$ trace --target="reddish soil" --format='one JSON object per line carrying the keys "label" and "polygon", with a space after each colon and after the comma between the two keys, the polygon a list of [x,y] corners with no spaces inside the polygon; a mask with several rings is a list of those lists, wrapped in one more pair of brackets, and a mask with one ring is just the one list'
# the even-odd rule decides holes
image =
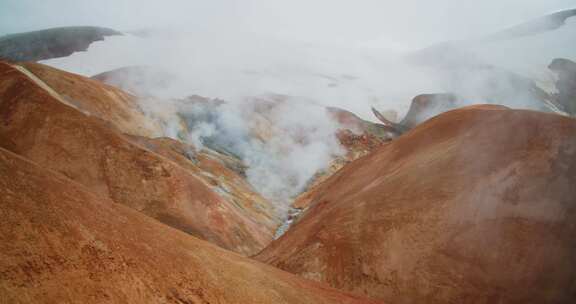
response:
{"label": "reddish soil", "polygon": [[265,249],[256,258],[293,273],[345,290],[361,293],[393,303],[576,303],[576,186],[576,120],[558,115],[508,109],[496,106],[476,106],[448,112],[433,118],[388,144],[379,147],[366,156],[350,163],[327,180],[306,194],[311,205],[295,225],[288,232]]}
{"label": "reddish soil", "polygon": [[[33,161],[44,168],[56,171],[85,186],[96,194],[137,210],[171,226],[229,249],[245,254],[255,253],[269,243],[279,222],[270,204],[252,192],[246,183],[226,180],[225,175],[215,183],[207,181],[213,176],[223,176],[222,172],[231,170],[221,165],[217,171],[209,172],[215,166],[199,168],[189,160],[175,160],[152,146],[147,146],[122,133],[108,121],[116,118],[115,108],[129,109],[115,104],[119,99],[106,99],[109,88],[95,81],[64,73],[61,80],[46,81],[53,84],[71,77],[78,83],[87,82],[87,99],[78,94],[77,103],[84,104],[83,109],[96,109],[94,115],[84,113],[60,101],[60,97],[39,85],[23,72],[8,64],[0,63],[0,146]],[[105,106],[111,113],[99,113],[100,105],[91,105],[101,101],[112,106]],[[228,183],[240,190],[228,190],[233,194],[227,194],[221,189]],[[50,73],[57,73],[53,70],[46,69]],[[49,79],[56,78],[53,74]]]}
{"label": "reddish soil", "polygon": [[220,303],[224,304],[313,303],[377,303],[309,281],[230,252],[165,225],[132,209],[95,194],[88,188],[60,174],[40,167],[4,149],[0,148],[0,270],[0,303]]}

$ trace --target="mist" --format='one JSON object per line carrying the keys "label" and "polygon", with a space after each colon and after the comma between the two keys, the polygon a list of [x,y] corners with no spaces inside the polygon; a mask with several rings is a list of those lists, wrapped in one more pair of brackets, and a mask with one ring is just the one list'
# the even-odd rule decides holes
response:
{"label": "mist", "polygon": [[[81,1],[65,0],[34,1],[30,0],[5,0],[0,3],[0,34],[71,25],[91,25],[109,27],[126,33],[92,44],[87,52],[76,53],[68,57],[47,60],[42,63],[90,77],[97,74],[125,67],[146,67],[135,73],[117,74],[114,84],[140,97],[143,109],[152,118],[164,122],[166,136],[185,141],[198,148],[219,148],[243,160],[248,167],[246,177],[258,192],[278,203],[280,212],[285,212],[292,198],[302,192],[317,173],[327,169],[333,160],[344,153],[335,135],[340,127],[322,108],[332,106],[348,110],[367,120],[373,120],[370,108],[395,111],[400,117],[407,111],[414,96],[424,93],[450,92],[460,95],[462,104],[497,103],[517,108],[541,109],[531,93],[531,81],[544,90],[554,91],[553,77],[546,67],[557,56],[576,60],[576,18],[569,18],[564,26],[557,30],[509,40],[474,43],[475,39],[574,5],[572,0],[521,0],[468,2],[452,0],[431,1],[413,0],[398,2],[369,0],[351,1],[305,0],[285,1],[258,0],[202,1],[169,0],[160,2],[128,0]],[[435,52],[427,63],[412,59],[426,49],[433,48],[446,42],[454,43],[449,52]],[[186,101],[192,94],[224,101],[200,105]],[[271,101],[275,106],[263,113],[255,99]],[[439,65],[438,53],[448,56],[450,63]],[[526,77],[530,82],[518,81],[515,75]],[[282,96],[281,102],[270,96]]]}
{"label": "mist", "polygon": [[[179,97],[193,94],[229,100],[269,93],[306,97],[322,104],[345,108],[368,120],[373,118],[368,108],[390,109],[403,113],[408,109],[411,98],[421,93],[457,91],[461,88],[439,70],[406,62],[405,57],[424,48],[447,41],[474,39],[573,5],[572,0],[484,1],[473,5],[455,0],[430,1],[414,0],[391,3],[373,0],[349,1],[289,1],[239,0],[195,1],[171,0],[159,2],[127,0],[119,1],[106,0],[97,2],[64,0],[38,1],[3,1],[0,13],[0,31],[14,32],[69,25],[93,25],[109,27],[126,33],[125,37],[109,37],[107,41],[94,43],[87,53],[77,53],[67,58],[52,60],[44,63],[88,76],[126,66],[154,66],[168,71],[174,76],[169,85],[153,93],[157,95]],[[545,83],[551,78],[545,66],[554,58],[574,56],[574,22],[570,21],[563,34],[564,45],[557,47],[557,35],[544,34],[515,41],[481,45],[465,51],[482,58],[483,63],[499,66]],[[464,91],[473,90],[475,85],[468,83],[462,85]]]}

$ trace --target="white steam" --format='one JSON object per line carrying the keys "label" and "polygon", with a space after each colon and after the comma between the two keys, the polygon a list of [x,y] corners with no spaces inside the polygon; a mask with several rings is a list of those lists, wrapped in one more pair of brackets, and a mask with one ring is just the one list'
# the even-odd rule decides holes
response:
{"label": "white steam", "polygon": [[[576,22],[572,18],[560,29],[511,40],[461,44],[450,50],[433,53],[426,64],[414,59],[422,48],[447,40],[462,41],[500,30],[573,4],[571,0],[492,0],[472,3],[456,0],[359,1],[309,0],[279,1],[267,0],[225,1],[173,0],[159,1],[116,0],[90,1],[54,0],[41,1],[19,0],[10,5],[14,10],[0,10],[0,29],[16,29],[14,15],[31,17],[22,21],[21,31],[56,26],[90,24],[124,30],[127,35],[111,37],[91,45],[88,51],[43,62],[56,67],[89,76],[124,67],[146,67],[123,73],[116,73],[112,81],[142,97],[143,109],[164,123],[167,136],[184,140],[199,148],[209,148],[236,155],[248,165],[247,178],[257,190],[284,206],[295,195],[304,189],[314,174],[327,168],[333,158],[344,153],[335,136],[338,126],[319,105],[340,107],[372,120],[371,107],[405,113],[413,97],[423,93],[452,92],[462,97],[462,103],[502,103],[513,107],[540,108],[530,81],[552,88],[546,65],[557,56],[576,60]],[[288,95],[269,109],[259,109],[254,97]],[[222,99],[225,103],[184,99],[191,94]],[[531,78],[526,82],[512,75]],[[448,58],[451,64],[437,64]],[[33,14],[39,11],[49,12],[42,15]]]}
{"label": "white steam", "polygon": [[143,109],[153,118],[158,119],[164,124],[166,136],[185,141],[198,149],[209,149],[242,159],[247,167],[245,172],[247,180],[264,196],[275,203],[279,213],[286,214],[292,199],[304,190],[315,174],[327,169],[336,157],[343,156],[345,152],[335,135],[341,126],[333,120],[324,107],[312,104],[297,98],[264,96],[256,99],[224,103],[220,101],[193,96],[185,99],[165,99],[151,98],[143,99]]}

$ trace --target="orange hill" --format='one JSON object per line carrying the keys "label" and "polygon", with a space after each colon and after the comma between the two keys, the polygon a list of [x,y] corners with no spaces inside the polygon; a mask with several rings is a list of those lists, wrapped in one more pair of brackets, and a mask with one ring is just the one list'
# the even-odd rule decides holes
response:
{"label": "orange hill", "polygon": [[357,292],[392,303],[572,303],[576,297],[576,258],[575,236],[576,229],[576,121],[571,118],[529,111],[511,110],[497,106],[477,106],[448,112],[431,119],[394,141],[349,164],[326,181],[306,194],[310,206],[292,229],[265,249],[257,258],[285,270],[349,291]]}
{"label": "orange hill", "polygon": [[229,249],[246,254],[256,253],[271,241],[274,232],[280,221],[271,204],[256,194],[240,176],[215,156],[199,156],[197,162],[182,157],[178,160],[157,148],[161,141],[149,140],[157,144],[150,145],[122,133],[137,129],[142,125],[136,122],[145,119],[136,107],[132,98],[118,90],[95,81],[37,65],[25,65],[47,82],[37,77],[24,67],[0,63],[0,146],[29,159],[44,168],[54,170],[82,184],[96,194],[137,210],[171,226]]}
{"label": "orange hill", "polygon": [[0,147],[0,211],[2,218],[0,225],[0,303],[245,303],[249,304],[288,303],[378,303],[331,289],[224,250],[164,225],[134,210],[92,193],[86,187],[50,170],[46,170]]}

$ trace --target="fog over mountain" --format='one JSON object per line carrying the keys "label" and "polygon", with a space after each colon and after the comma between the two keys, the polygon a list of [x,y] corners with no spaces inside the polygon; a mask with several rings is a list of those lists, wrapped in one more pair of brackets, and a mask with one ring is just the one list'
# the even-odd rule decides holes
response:
{"label": "fog over mountain", "polygon": [[332,42],[349,45],[385,40],[402,48],[421,48],[439,41],[465,38],[471,35],[480,35],[517,24],[551,12],[572,7],[574,3],[570,0],[528,0],[484,1],[471,4],[463,1],[451,0],[430,1],[412,0],[392,3],[374,0],[346,1],[315,0],[311,1],[219,0],[211,1],[187,0],[147,1],[127,0],[117,1],[109,0],[97,1],[50,0],[41,2],[30,0],[3,0],[2,4],[0,33],[12,33],[58,26],[85,25],[97,25],[125,31],[143,28],[192,28],[228,32],[248,31],[282,38],[318,42]]}
{"label": "fog over mountain", "polygon": [[[471,5],[462,1],[446,0],[435,2],[414,0],[391,4],[372,0],[350,1],[264,1],[260,0],[234,1],[181,1],[145,2],[129,0],[88,2],[54,0],[50,1],[3,1],[0,22],[0,31],[7,33],[70,25],[95,25],[108,27],[128,33],[127,37],[109,37],[106,42],[94,44],[89,52],[46,63],[88,76],[129,65],[159,65],[177,75],[184,83],[178,85],[174,82],[170,91],[161,93],[172,95],[196,94],[231,99],[268,92],[312,98],[321,103],[340,106],[370,118],[369,105],[406,111],[409,99],[419,93],[448,90],[444,81],[436,72],[406,64],[402,58],[408,53],[445,41],[463,40],[490,34],[568,7],[572,1],[559,0],[549,1],[485,1]],[[525,70],[538,70],[562,51],[554,47],[555,54],[542,54],[542,45],[574,39],[562,32],[563,39],[530,37],[520,43],[512,42],[495,47],[488,46],[481,52],[492,56],[489,61]],[[523,62],[521,67],[509,61]],[[504,47],[510,52],[500,52]]]}
{"label": "fog over mountain", "polygon": [[576,303],[576,85],[576,4],[574,0],[400,1],[364,0],[99,0],[0,0],[0,277],[0,303],[94,303],[353,304],[410,303],[455,304]]}
{"label": "fog over mountain", "polygon": [[[221,144],[250,164],[249,179],[261,193],[285,202],[302,191],[315,173],[327,169],[334,156],[342,154],[333,137],[337,129],[326,115],[313,114],[317,109],[304,110],[299,104],[342,108],[369,120],[375,120],[370,109],[391,110],[392,116],[401,117],[408,111],[413,97],[422,93],[450,92],[459,95],[458,104],[493,103],[519,108],[543,109],[541,94],[554,91],[554,76],[545,66],[556,57],[576,58],[576,18],[567,17],[555,27],[542,26],[533,33],[490,40],[484,37],[502,36],[508,29],[531,22],[569,5],[569,1],[485,1],[474,5],[452,0],[433,2],[412,0],[393,4],[365,0],[357,2],[335,1],[178,1],[174,0],[161,2],[121,1],[86,2],[55,0],[39,3],[32,1],[7,2],[5,12],[25,11],[27,17],[15,20],[12,13],[3,17],[4,29],[24,30],[66,25],[89,24],[108,27],[124,32],[122,36],[111,36],[91,44],[87,51],[40,62],[87,77],[124,68],[124,73],[112,73],[108,80],[128,91],[148,98],[142,105],[149,115],[162,118],[169,127],[164,135],[177,139],[178,113],[189,111],[169,101],[195,95],[224,100],[235,105],[226,107],[216,114],[224,116],[204,124],[188,125],[193,129],[186,139],[197,146],[204,141],[214,142],[215,135],[225,139]],[[268,100],[270,96],[284,96],[293,104],[284,108],[271,118],[280,125],[290,126],[287,134],[295,134],[297,130],[312,130],[315,146],[287,144],[284,132],[263,146],[253,141],[246,142],[252,121],[243,103],[253,98]],[[533,93],[537,83],[544,93]],[[135,72],[125,67],[142,67]],[[436,114],[447,109],[435,109]]]}

